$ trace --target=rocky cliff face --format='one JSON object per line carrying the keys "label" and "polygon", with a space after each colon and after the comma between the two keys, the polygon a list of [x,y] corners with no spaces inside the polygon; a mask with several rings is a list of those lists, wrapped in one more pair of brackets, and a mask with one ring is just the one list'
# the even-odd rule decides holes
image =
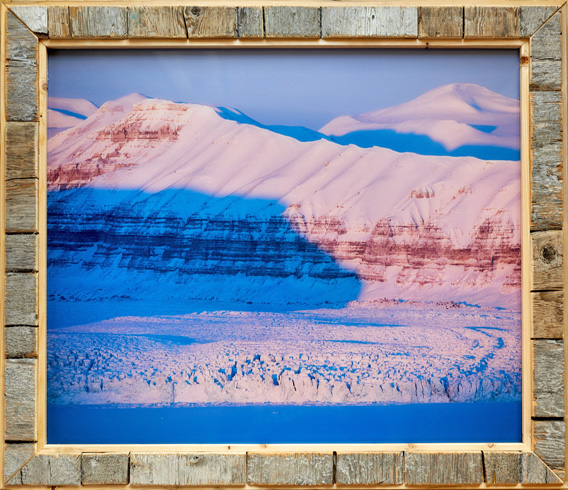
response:
{"label": "rocky cliff face", "polygon": [[203,286],[205,278],[227,278],[222,287],[235,283],[234,277],[250,278],[250,292],[262,283],[305,284],[297,293],[309,291],[308,283],[326,284],[325,291],[343,290],[334,300],[397,298],[468,301],[501,306],[520,305],[520,169],[517,162],[426,156],[374,148],[344,147],[325,140],[302,142],[256,127],[224,119],[212,107],[133,98],[106,104],[84,122],[50,140],[49,167],[49,265],[52,278],[63,277],[75,267],[98,279],[91,292],[94,298],[103,292],[131,297],[139,293],[149,274],[161,277],[171,294],[186,297],[188,287],[207,299],[217,298],[219,283],[211,280],[211,287]]}

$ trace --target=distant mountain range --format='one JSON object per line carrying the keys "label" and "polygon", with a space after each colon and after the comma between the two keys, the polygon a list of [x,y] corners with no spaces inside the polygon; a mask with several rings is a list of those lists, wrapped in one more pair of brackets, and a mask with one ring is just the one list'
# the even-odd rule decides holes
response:
{"label": "distant mountain range", "polygon": [[[517,308],[520,303],[520,162],[503,160],[503,152],[518,152],[518,102],[474,85],[458,84],[437,88],[406,104],[358,116],[337,117],[318,132],[305,129],[262,126],[236,110],[150,99],[136,93],[104,104],[93,113],[48,141],[50,295],[62,299],[92,299],[100,297],[206,299],[303,306],[358,299],[368,301],[391,298],[443,301],[450,300]],[[495,155],[496,159],[430,155],[394,151],[388,148],[333,141],[348,136],[354,140],[369,131],[369,138],[383,138],[382,130],[426,139],[439,145],[446,153],[474,147]],[[78,103],[66,105],[78,111]]]}

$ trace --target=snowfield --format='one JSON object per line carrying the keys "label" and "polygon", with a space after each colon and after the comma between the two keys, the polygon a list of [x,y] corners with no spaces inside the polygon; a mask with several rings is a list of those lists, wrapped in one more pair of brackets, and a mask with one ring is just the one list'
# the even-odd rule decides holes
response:
{"label": "snowfield", "polygon": [[422,304],[385,301],[378,304],[351,303],[347,308],[287,312],[206,311],[184,315],[144,317],[121,317],[81,326],[50,330],[48,350],[48,400],[53,404],[343,404],[371,404],[493,401],[519,401],[521,394],[521,345],[520,314],[489,308],[479,308],[451,303]]}

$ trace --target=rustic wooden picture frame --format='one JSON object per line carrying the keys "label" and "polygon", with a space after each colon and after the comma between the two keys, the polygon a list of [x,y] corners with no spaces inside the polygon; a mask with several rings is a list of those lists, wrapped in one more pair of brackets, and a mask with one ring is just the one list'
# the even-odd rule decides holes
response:
{"label": "rustic wooden picture frame", "polygon": [[[0,424],[2,431],[3,487],[126,486],[272,487],[277,486],[330,487],[480,486],[549,485],[565,488],[565,407],[564,284],[565,220],[566,116],[566,55],[567,7],[561,2],[523,2],[505,7],[489,3],[472,5],[455,2],[442,8],[424,3],[384,4],[299,1],[296,6],[274,1],[261,4],[227,2],[202,6],[148,2],[130,6],[107,1],[94,4],[22,1],[1,3],[1,55],[4,61],[0,112],[2,128],[1,174],[0,259],[4,351],[0,359],[3,415]],[[46,445],[46,286],[46,129],[47,47],[138,47],[247,46],[327,46],[480,47],[507,47],[520,50],[524,217],[523,246],[523,435],[523,444],[428,444],[312,446],[62,446]]]}

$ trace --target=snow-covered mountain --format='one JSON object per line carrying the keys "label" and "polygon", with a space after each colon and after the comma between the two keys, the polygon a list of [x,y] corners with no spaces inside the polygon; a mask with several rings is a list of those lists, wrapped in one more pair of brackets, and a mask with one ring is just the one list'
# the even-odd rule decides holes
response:
{"label": "snow-covered mountain", "polygon": [[[232,120],[213,107],[151,99],[136,94],[104,104],[86,120],[50,139],[48,146],[50,273],[50,293],[70,298],[163,294],[170,297],[305,304],[306,298],[337,301],[401,298],[436,301],[451,300],[500,306],[520,306],[520,167],[518,162],[482,160],[470,157],[427,156],[375,147],[342,146],[326,139],[303,142],[261,127]],[[452,116],[454,124],[496,124],[500,145],[513,133],[515,105],[484,89],[470,89],[468,100],[458,88],[441,87],[454,94],[444,106],[426,97],[422,114],[440,122]],[[404,124],[404,118],[416,114],[404,104],[379,116],[393,124]],[[463,144],[467,139],[455,135],[444,144]],[[331,132],[340,127],[338,118],[325,127]],[[472,116],[464,120],[468,105]],[[76,273],[77,282],[68,279]],[[238,291],[229,285],[239,283]]]}
{"label": "snow-covered mountain", "polygon": [[520,102],[493,92],[486,88],[473,84],[457,83],[439,87],[403,104],[358,115],[345,115],[334,119],[320,129],[321,133],[331,136],[339,142],[350,141],[384,141],[394,136],[408,135],[428,137],[431,141],[424,139],[413,140],[408,138],[401,140],[402,145],[409,145],[417,147],[426,145],[433,154],[439,154],[432,142],[439,143],[451,156],[471,155],[479,157],[478,153],[499,154],[495,149],[501,149],[501,153],[512,155],[518,154],[520,146]]}
{"label": "snow-covered mountain", "polygon": [[78,99],[55,97],[49,97],[48,102],[48,136],[49,138],[64,130],[75,126],[96,112],[98,107],[86,99]]}

